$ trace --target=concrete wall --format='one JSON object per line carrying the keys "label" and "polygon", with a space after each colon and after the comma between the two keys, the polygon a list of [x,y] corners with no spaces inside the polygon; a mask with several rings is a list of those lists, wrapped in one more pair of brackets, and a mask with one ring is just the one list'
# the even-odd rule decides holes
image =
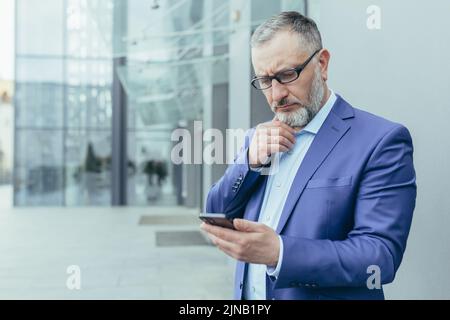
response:
{"label": "concrete wall", "polygon": [[[314,8],[313,16],[319,18],[318,22],[324,39],[324,45],[331,50],[330,86],[355,106],[406,125],[411,132],[415,148],[414,158],[417,175],[418,193],[417,204],[406,253],[394,283],[386,287],[386,296],[393,299],[416,298],[426,299],[437,298],[450,298],[450,198],[448,194],[450,185],[450,155],[448,123],[450,116],[449,82],[450,66],[449,58],[450,46],[450,21],[447,16],[450,11],[450,0],[422,1],[400,0],[355,0],[329,1],[321,0]],[[369,14],[365,12],[370,5],[377,5],[381,11],[381,30],[368,30],[366,23]]]}

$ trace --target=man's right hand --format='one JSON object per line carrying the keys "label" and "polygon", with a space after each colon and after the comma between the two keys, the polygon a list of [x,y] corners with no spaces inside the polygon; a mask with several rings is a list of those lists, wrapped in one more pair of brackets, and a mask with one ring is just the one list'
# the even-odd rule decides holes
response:
{"label": "man's right hand", "polygon": [[248,158],[250,167],[255,168],[260,167],[268,163],[271,155],[278,152],[286,152],[293,148],[296,139],[295,136],[295,130],[279,120],[272,120],[272,121],[260,124],[257,126],[249,148]]}

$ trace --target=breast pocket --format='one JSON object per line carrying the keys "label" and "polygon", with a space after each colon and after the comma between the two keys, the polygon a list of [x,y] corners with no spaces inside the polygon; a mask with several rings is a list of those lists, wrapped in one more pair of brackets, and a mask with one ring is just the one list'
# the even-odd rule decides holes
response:
{"label": "breast pocket", "polygon": [[352,176],[345,176],[343,177],[316,179],[309,180],[309,181],[305,188],[309,189],[318,188],[323,188],[340,187],[351,186],[352,184]]}

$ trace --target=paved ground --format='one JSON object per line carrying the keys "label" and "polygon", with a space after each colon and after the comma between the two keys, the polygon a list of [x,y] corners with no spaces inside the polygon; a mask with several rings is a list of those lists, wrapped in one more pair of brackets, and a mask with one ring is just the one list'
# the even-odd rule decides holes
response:
{"label": "paved ground", "polygon": [[6,209],[8,209],[12,207],[13,192],[12,185],[0,185],[0,213],[1,215],[1,210]]}
{"label": "paved ground", "polygon": [[[0,299],[230,299],[232,295],[232,279],[234,263],[210,244],[186,246],[156,246],[156,234],[160,231],[199,231],[199,223],[196,217],[197,212],[182,208],[116,208],[60,208],[0,209]],[[81,290],[69,290],[66,283],[76,283],[76,270],[70,274],[66,273],[69,266],[75,266],[80,269]],[[147,224],[139,226],[142,216],[156,216],[157,225]],[[178,217],[182,217],[180,225],[175,224]],[[167,224],[162,224],[167,218]]]}

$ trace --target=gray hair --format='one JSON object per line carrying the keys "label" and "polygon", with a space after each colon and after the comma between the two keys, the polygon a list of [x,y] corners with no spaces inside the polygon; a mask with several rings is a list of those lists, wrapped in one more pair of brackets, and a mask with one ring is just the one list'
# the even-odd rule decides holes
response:
{"label": "gray hair", "polygon": [[315,22],[311,19],[300,14],[300,13],[293,11],[286,11],[271,17],[257,28],[253,34],[251,40],[251,45],[253,49],[267,42],[273,38],[275,34],[281,31],[288,30],[299,35],[300,44],[309,52],[312,54],[315,50],[322,49],[322,41],[320,33]]}

